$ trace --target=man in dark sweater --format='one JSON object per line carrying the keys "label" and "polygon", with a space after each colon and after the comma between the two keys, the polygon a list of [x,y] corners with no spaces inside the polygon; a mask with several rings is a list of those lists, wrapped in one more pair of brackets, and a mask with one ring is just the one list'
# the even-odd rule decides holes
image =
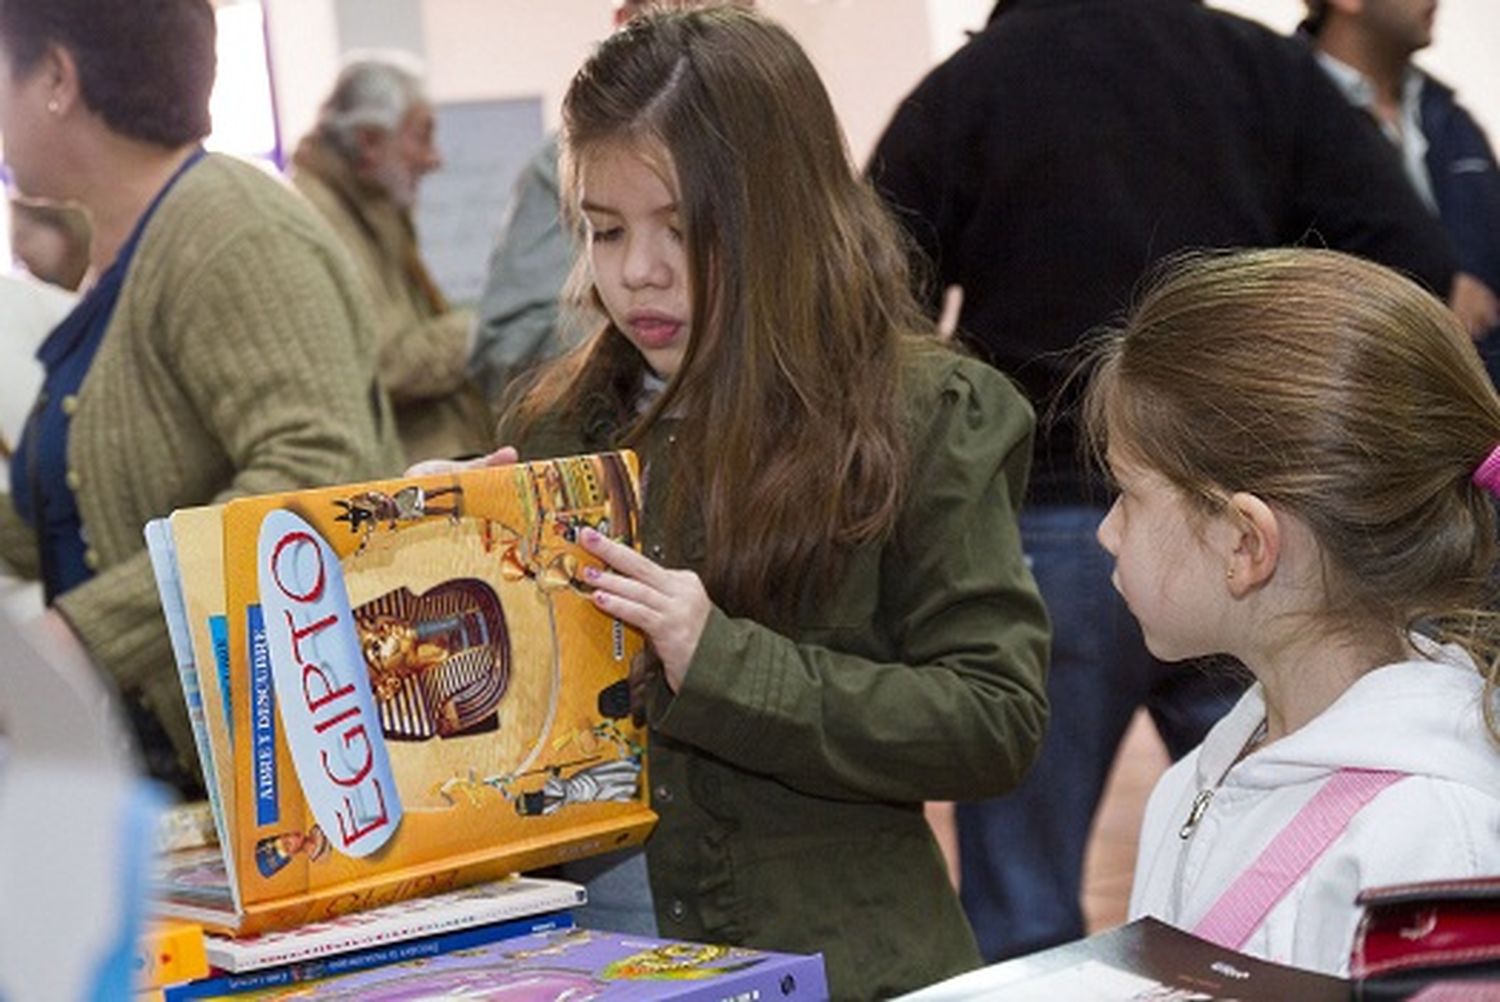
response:
{"label": "man in dark sweater", "polygon": [[1221,673],[1155,662],[1110,582],[1110,562],[1093,538],[1109,497],[1079,456],[1072,394],[1059,395],[1089,331],[1120,316],[1140,280],[1163,257],[1185,249],[1305,244],[1330,246],[1392,264],[1446,297],[1455,271],[1448,240],[1409,187],[1391,150],[1368,119],[1353,112],[1302,45],[1191,0],[1003,0],[984,31],[927,77],[899,108],[871,160],[870,174],[931,262],[933,301],[951,285],[964,292],[959,327],[983,356],[1021,382],[1042,415],[1022,536],[1056,627],[1049,688],[1054,718],[1038,764],[1020,790],[1004,799],[958,806],[963,898],[982,949],[992,961],[1083,935],[1079,896],[1084,849],[1094,812],[1120,739],[1137,706],[1147,706],[1174,757],[1189,750],[1236,697],[1241,683]]}

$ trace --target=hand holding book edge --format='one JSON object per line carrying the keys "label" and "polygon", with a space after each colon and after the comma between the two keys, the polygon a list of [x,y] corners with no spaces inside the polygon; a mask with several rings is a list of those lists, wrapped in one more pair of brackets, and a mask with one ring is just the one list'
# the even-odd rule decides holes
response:
{"label": "hand holding book edge", "polygon": [[580,535],[584,549],[605,562],[611,569],[585,568],[584,577],[595,589],[592,597],[596,606],[628,624],[642,630],[662,664],[665,680],[671,692],[678,692],[700,640],[713,605],[698,575],[690,570],[669,570],[623,544],[618,543],[589,528]]}

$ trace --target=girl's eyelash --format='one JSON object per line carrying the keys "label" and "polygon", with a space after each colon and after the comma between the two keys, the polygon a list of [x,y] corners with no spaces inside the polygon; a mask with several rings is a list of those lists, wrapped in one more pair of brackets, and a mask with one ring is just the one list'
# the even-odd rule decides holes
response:
{"label": "girl's eyelash", "polygon": [[591,227],[589,230],[590,241],[596,243],[609,242],[618,238],[621,231],[619,227],[613,227],[601,229],[596,229]]}

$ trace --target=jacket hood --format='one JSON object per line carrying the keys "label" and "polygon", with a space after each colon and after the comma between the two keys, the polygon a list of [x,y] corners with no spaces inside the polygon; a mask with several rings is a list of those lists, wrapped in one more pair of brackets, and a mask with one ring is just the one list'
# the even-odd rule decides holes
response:
{"label": "jacket hood", "polygon": [[[1488,732],[1481,713],[1486,683],[1465,653],[1457,647],[1428,645],[1434,659],[1401,662],[1376,669],[1360,679],[1318,717],[1291,734],[1247,756],[1225,778],[1225,783],[1250,787],[1272,787],[1310,781],[1341,768],[1391,770],[1463,784],[1500,799],[1500,744]],[[1205,787],[1222,776],[1266,715],[1262,687],[1256,683],[1206,738],[1198,762],[1199,779]]]}

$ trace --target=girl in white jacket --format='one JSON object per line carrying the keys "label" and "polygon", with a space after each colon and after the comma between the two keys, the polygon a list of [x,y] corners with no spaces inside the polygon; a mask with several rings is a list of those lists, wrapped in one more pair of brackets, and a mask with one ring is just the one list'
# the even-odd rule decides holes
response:
{"label": "girl in white jacket", "polygon": [[1114,583],[1140,621],[1149,649],[1165,660],[1227,654],[1247,667],[1257,682],[1196,750],[1168,770],[1148,804],[1130,908],[1266,959],[1346,975],[1362,889],[1394,883],[1500,874],[1500,733],[1496,726],[1497,619],[1493,612],[1497,530],[1493,496],[1500,496],[1500,404],[1462,327],[1438,301],[1391,271],[1345,255],[1317,250],[1275,250],[1184,259],[1164,273],[1142,299],[1123,330],[1103,340],[1086,397],[1086,427],[1121,491],[1097,535],[1116,561]]}

